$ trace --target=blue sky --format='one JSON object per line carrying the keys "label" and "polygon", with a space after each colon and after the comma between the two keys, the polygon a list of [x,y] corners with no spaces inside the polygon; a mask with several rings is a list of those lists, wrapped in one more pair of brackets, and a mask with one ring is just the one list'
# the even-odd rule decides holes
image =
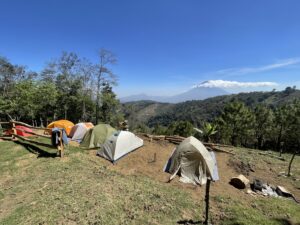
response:
{"label": "blue sky", "polygon": [[[118,64],[112,68],[119,78],[119,86],[115,88],[119,96],[143,93],[154,95],[170,95],[184,91],[207,80],[212,80],[211,84],[215,85],[214,80],[219,80],[217,84],[235,92],[241,91],[281,89],[288,85],[300,85],[300,0],[229,0],[225,1],[173,0],[125,0],[93,1],[89,0],[81,1],[64,1],[2,0],[0,18],[0,55],[7,57],[14,63],[26,65],[32,70],[40,71],[47,61],[60,55],[62,51],[73,51],[96,62],[98,49],[103,47],[112,51],[118,56]],[[267,85],[258,82],[270,82],[278,84],[277,86]],[[236,81],[235,85],[228,87],[228,81]],[[223,86],[222,81],[226,81]]]}

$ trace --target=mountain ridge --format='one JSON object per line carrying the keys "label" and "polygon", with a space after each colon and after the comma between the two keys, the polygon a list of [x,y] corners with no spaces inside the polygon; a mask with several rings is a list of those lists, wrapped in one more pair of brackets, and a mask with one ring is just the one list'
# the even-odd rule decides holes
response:
{"label": "mountain ridge", "polygon": [[241,93],[214,97],[203,100],[195,100],[183,102],[175,104],[171,103],[164,103],[152,101],[139,101],[124,103],[122,104],[124,113],[129,122],[131,127],[134,127],[139,124],[145,124],[150,127],[152,127],[158,124],[160,125],[167,126],[174,121],[189,121],[196,126],[201,126],[202,123],[206,121],[211,121],[216,116],[220,114],[226,104],[231,101],[237,100],[242,102],[249,107],[252,108],[259,104],[267,105],[271,108],[280,105],[282,105],[295,100],[300,100],[300,90],[287,89],[283,91],[257,92]]}
{"label": "mountain ridge", "polygon": [[206,99],[212,97],[229,94],[229,93],[224,90],[220,88],[208,87],[195,87],[185,92],[177,94],[178,95],[168,96],[150,96],[142,93],[142,94],[128,96],[126,97],[120,98],[120,101],[123,103],[137,101],[149,100],[151,101],[167,103],[177,103],[186,101],[197,100],[201,100]]}

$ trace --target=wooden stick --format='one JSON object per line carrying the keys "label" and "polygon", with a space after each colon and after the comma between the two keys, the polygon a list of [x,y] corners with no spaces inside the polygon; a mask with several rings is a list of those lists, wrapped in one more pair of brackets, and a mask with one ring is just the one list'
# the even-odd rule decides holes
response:
{"label": "wooden stick", "polygon": [[7,140],[12,140],[14,138],[11,136],[1,136],[0,139]]}
{"label": "wooden stick", "polygon": [[202,141],[203,145],[215,145],[221,147],[232,147],[234,146],[222,144],[217,143],[213,143],[203,142]]}
{"label": "wooden stick", "polygon": [[210,191],[210,185],[211,181],[209,177],[207,180],[206,187],[205,201],[206,205],[205,218],[204,224],[208,225],[209,223],[208,224],[209,218],[209,207]]}
{"label": "wooden stick", "polygon": [[62,134],[63,136],[63,132],[60,128],[60,136],[59,140],[60,152],[60,157],[63,158],[64,156],[64,148]]}
{"label": "wooden stick", "polygon": [[0,126],[2,124],[10,124],[10,122],[0,122]]}

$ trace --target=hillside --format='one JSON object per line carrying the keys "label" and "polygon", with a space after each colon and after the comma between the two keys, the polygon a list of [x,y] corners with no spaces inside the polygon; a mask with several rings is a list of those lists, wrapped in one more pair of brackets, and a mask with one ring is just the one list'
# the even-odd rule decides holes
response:
{"label": "hillside", "polygon": [[168,125],[173,121],[180,120],[187,120],[191,122],[195,125],[200,126],[205,121],[209,121],[221,112],[225,104],[235,99],[243,102],[248,106],[253,107],[258,104],[265,104],[271,106],[269,107],[280,105],[300,98],[300,90],[291,89],[287,88],[286,90],[278,92],[274,91],[270,92],[255,92],[234,94],[215,97],[197,101],[188,101],[176,104],[158,103],[157,102],[145,101],[131,102],[123,104],[123,109],[125,113],[125,117],[128,119],[131,126],[141,123],[145,123],[152,128],[155,124]]}
{"label": "hillside", "polygon": [[176,103],[193,100],[201,100],[217,96],[229,94],[226,91],[220,88],[204,87],[196,87],[184,92],[176,95],[168,96],[151,96],[144,94],[128,96],[128,97],[121,98],[120,101],[124,103],[128,102],[137,101],[152,101],[168,103]]}
{"label": "hillside", "polygon": [[[55,153],[48,149],[42,149],[20,142],[16,143],[4,141],[0,142],[1,155],[0,160],[0,224],[10,225],[21,224],[195,224],[196,221],[203,220],[204,206],[204,187],[197,187],[180,183],[177,178],[170,183],[165,183],[170,175],[161,171],[175,145],[165,142],[150,142],[145,139],[145,146],[126,156],[114,165],[99,157],[95,156],[95,151],[85,151],[75,147],[69,147],[65,159],[55,158]],[[250,195],[243,191],[239,191],[228,184],[230,178],[240,173],[246,174],[249,179],[258,178],[275,185],[282,185],[291,191],[296,197],[300,199],[300,158],[296,157],[293,169],[293,177],[289,178],[277,175],[287,168],[288,161],[283,161],[273,157],[274,153],[267,155],[260,155],[259,151],[248,149],[234,148],[235,156],[222,153],[217,153],[220,181],[212,184],[211,193],[211,216],[213,224],[295,224],[300,221],[299,206],[292,199],[265,197],[258,195]],[[150,163],[155,153],[158,157],[154,163]],[[284,159],[290,159],[290,154],[284,154]]]}

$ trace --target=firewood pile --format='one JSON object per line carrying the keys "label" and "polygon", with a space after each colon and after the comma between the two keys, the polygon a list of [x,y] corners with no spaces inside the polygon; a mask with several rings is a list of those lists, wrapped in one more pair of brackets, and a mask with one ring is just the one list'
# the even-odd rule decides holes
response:
{"label": "firewood pile", "polygon": [[[141,136],[148,139],[151,143],[154,140],[159,141],[163,141],[165,140],[170,142],[171,143],[178,145],[186,138],[181,136],[175,135],[171,136],[161,135],[154,135],[143,133],[138,133],[137,135]],[[233,147],[229,145],[228,145],[213,143],[202,142],[202,143],[209,151],[213,151],[222,152],[234,155],[235,154],[231,151],[228,151],[220,148],[225,147]]]}

